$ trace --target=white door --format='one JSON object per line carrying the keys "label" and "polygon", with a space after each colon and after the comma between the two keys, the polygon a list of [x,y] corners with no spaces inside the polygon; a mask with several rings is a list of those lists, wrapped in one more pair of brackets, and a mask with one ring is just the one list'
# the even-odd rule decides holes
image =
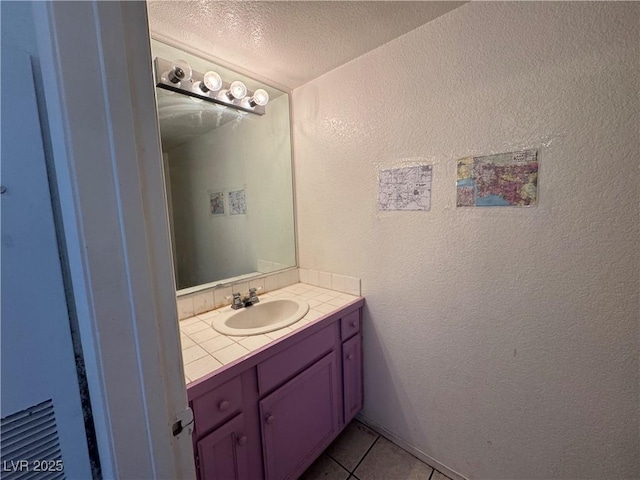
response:
{"label": "white door", "polygon": [[[69,277],[85,365],[101,471],[104,478],[134,479],[193,479],[195,474],[191,429],[179,340],[176,303],[162,173],[162,161],[156,112],[145,2],[93,1],[77,2],[34,2],[30,4],[37,43],[38,76],[45,102],[49,141],[46,145],[52,161]],[[185,425],[180,432],[174,425]]]}
{"label": "white door", "polygon": [[51,472],[53,478],[87,479],[92,477],[67,305],[57,242],[30,58],[27,53],[2,45],[1,182],[3,186],[0,198],[1,216],[1,357],[2,478],[16,478],[28,472],[41,471]]}

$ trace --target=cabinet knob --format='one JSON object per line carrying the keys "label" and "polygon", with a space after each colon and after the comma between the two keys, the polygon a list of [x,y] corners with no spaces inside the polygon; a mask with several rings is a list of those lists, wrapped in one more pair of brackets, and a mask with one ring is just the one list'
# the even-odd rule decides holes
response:
{"label": "cabinet knob", "polygon": [[347,360],[352,360],[354,357],[353,353],[349,353],[347,356]]}
{"label": "cabinet knob", "polygon": [[225,400],[224,400],[219,403],[218,407],[220,411],[224,411],[228,409],[229,405],[229,402]]}
{"label": "cabinet knob", "polygon": [[240,435],[237,440],[237,444],[241,446],[244,446],[247,442],[247,436],[245,435]]}
{"label": "cabinet knob", "polygon": [[349,324],[349,325],[351,328],[355,328],[356,327],[356,323],[355,321],[351,321]]}
{"label": "cabinet knob", "polygon": [[266,419],[266,423],[269,424],[273,424],[275,420],[275,417],[272,415],[267,415]]}

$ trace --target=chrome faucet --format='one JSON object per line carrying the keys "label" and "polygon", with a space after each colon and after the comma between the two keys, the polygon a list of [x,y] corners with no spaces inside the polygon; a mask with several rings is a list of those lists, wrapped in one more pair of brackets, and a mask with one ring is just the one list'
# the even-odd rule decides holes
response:
{"label": "chrome faucet", "polygon": [[233,299],[232,303],[231,308],[235,310],[245,307],[248,307],[260,301],[257,294],[258,288],[250,288],[247,296],[243,298],[240,293],[233,293]]}

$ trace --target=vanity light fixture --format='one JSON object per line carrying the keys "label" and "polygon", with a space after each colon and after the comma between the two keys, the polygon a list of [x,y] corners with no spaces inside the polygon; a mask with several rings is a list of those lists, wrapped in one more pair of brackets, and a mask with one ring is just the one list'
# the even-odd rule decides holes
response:
{"label": "vanity light fixture", "polygon": [[269,100],[269,96],[265,89],[257,89],[253,92],[249,91],[244,83],[237,80],[230,83],[225,82],[217,72],[209,71],[204,74],[192,70],[188,63],[182,60],[173,62],[157,57],[154,62],[154,72],[156,80],[156,86],[167,90],[184,94],[196,100],[203,100],[215,103],[218,106],[224,108],[228,106],[236,109],[241,113],[252,113],[264,116],[265,106]]}

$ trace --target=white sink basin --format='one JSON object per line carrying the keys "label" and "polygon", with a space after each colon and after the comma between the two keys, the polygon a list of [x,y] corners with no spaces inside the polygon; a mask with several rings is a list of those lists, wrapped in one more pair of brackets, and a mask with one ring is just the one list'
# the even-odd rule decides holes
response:
{"label": "white sink basin", "polygon": [[225,335],[256,335],[273,331],[286,327],[296,322],[306,315],[309,309],[308,303],[297,298],[289,297],[279,297],[262,300],[256,304],[236,310],[230,310],[214,318],[212,325],[215,330]]}

